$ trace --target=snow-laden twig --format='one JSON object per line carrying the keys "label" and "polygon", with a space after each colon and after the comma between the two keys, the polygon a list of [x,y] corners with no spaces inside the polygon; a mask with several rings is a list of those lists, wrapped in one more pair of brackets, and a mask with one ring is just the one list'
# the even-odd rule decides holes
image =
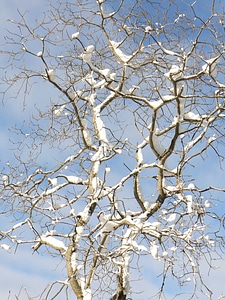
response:
{"label": "snow-laden twig", "polygon": [[10,246],[6,244],[0,244],[0,249],[3,249],[7,251],[10,249]]}
{"label": "snow-laden twig", "polygon": [[56,75],[56,71],[53,69],[49,69],[48,71],[47,69],[47,74],[50,81],[55,81]]}
{"label": "snow-laden twig", "polygon": [[58,175],[57,176],[57,177],[61,177],[65,178],[68,183],[71,184],[86,184],[86,182],[85,182],[79,177],[71,175],[67,176],[69,175],[60,174]]}
{"label": "snow-laden twig", "polygon": [[81,57],[85,63],[91,64],[91,59],[95,48],[94,45],[91,45],[87,46],[85,50],[81,55]]}
{"label": "snow-laden twig", "polygon": [[171,80],[171,79],[175,81],[181,78],[182,78],[182,71],[181,67],[180,67],[176,65],[172,65],[172,66],[169,71],[170,72],[165,73],[164,76],[169,79]]}
{"label": "snow-laden twig", "polygon": [[180,54],[173,51],[167,49],[163,46],[161,42],[157,42],[163,52],[168,55],[173,56],[182,57]]}
{"label": "snow-laden twig", "polygon": [[119,47],[121,43],[122,42],[116,42],[112,40],[109,41],[110,43],[114,53],[119,60],[124,63],[127,63],[132,57],[131,55],[127,55],[123,53],[121,49],[119,49]]}
{"label": "snow-laden twig", "polygon": [[[83,127],[82,129],[83,137],[87,146],[91,147],[93,145],[92,140],[92,136],[89,131],[88,128],[88,123],[86,119],[81,119],[81,122]],[[91,102],[90,98],[89,99]]]}
{"label": "snow-laden twig", "polygon": [[79,35],[79,32],[76,32],[72,34],[71,37],[73,39],[77,39]]}
{"label": "snow-laden twig", "polygon": [[101,106],[99,105],[94,108],[93,109],[93,122],[98,139],[101,142],[105,142],[103,143],[108,144],[108,141],[106,133],[105,126],[102,120],[100,113]]}
{"label": "snow-laden twig", "polygon": [[217,76],[217,66],[220,61],[220,55],[218,56],[205,61],[207,63],[202,66],[202,70],[205,74],[215,77]]}
{"label": "snow-laden twig", "polygon": [[62,252],[62,253],[66,252],[67,248],[63,242],[50,235],[48,233],[46,234],[41,235],[37,243],[37,244],[32,247],[35,251],[36,250],[43,244],[44,244],[54,249]]}
{"label": "snow-laden twig", "polygon": [[184,118],[185,120],[194,121],[198,121],[198,122],[202,120],[201,116],[198,114],[196,114],[191,111],[189,112],[188,112],[184,114]]}
{"label": "snow-laden twig", "polygon": [[59,108],[54,110],[54,114],[57,116],[59,116],[63,113],[65,106],[66,105],[63,105]]}
{"label": "snow-laden twig", "polygon": [[159,138],[157,134],[159,131],[159,129],[155,128],[157,129],[153,132],[152,137],[152,142],[154,149],[153,149],[157,156],[160,156],[164,154],[166,150],[163,146],[162,147],[159,141]]}

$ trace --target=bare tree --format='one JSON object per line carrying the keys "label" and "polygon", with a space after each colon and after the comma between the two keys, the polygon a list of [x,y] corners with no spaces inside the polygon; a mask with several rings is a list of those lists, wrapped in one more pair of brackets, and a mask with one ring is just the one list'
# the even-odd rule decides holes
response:
{"label": "bare tree", "polygon": [[[172,277],[180,287],[186,286],[182,299],[193,299],[200,295],[213,300],[213,290],[205,280],[198,261],[204,260],[210,270],[215,259],[222,259],[224,250],[223,213],[220,208],[219,197],[225,190],[216,176],[210,178],[210,182],[202,175],[216,165],[218,169],[223,167],[225,111],[224,56],[224,12],[219,1],[194,1],[125,1],[93,1],[65,1],[53,2],[42,18],[32,25],[26,21],[26,14],[21,13],[14,30],[7,35],[4,55],[8,56],[2,80],[5,88],[3,94],[5,106],[9,95],[16,98],[24,97],[24,104],[35,98],[35,107],[29,120],[25,120],[23,127],[15,128],[21,139],[17,141],[15,155],[17,162],[9,163],[2,171],[1,194],[1,213],[14,217],[15,224],[6,231],[0,231],[3,249],[30,242],[33,251],[59,256],[65,261],[67,276],[55,295],[50,298],[51,288],[45,291],[45,299],[54,299],[63,294],[70,286],[77,299],[134,299],[138,289],[131,280],[139,268],[139,257],[149,255],[153,260],[158,261],[161,279],[157,295],[148,294],[155,299],[168,298],[167,280]],[[181,300],[182,287],[173,297]],[[43,98],[38,100],[38,90]]]}

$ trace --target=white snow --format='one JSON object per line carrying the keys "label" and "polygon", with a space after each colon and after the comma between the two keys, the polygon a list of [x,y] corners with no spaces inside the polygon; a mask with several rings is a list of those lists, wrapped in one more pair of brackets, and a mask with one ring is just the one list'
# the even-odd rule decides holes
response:
{"label": "white snow", "polygon": [[41,235],[40,240],[41,243],[44,244],[45,244],[55,249],[56,250],[58,250],[64,252],[68,249],[67,248],[62,241],[59,240],[51,236]]}
{"label": "white snow", "polygon": [[146,201],[143,203],[146,210],[149,210],[151,206],[151,202],[147,201]]}
{"label": "white snow", "polygon": [[153,242],[150,249],[150,252],[154,259],[158,259],[158,252],[159,246],[158,246]]}
{"label": "white snow", "polygon": [[138,165],[142,164],[143,162],[143,157],[142,150],[139,146],[136,152],[136,158]]}
{"label": "white snow", "polygon": [[165,148],[160,145],[158,136],[155,134],[157,134],[159,130],[157,129],[156,129],[152,136],[152,140],[154,147],[154,148],[158,155],[162,155],[165,151]]}
{"label": "white snow", "polygon": [[99,70],[99,74],[100,73],[107,78],[110,74],[110,69],[106,68],[107,69]]}
{"label": "white snow", "polygon": [[148,252],[147,248],[143,245],[139,245],[136,241],[132,240],[134,241],[130,241],[132,242],[132,246],[139,251],[141,251]]}
{"label": "white snow", "polygon": [[70,215],[74,217],[76,216],[75,211],[75,209],[73,207],[70,211]]}
{"label": "white snow", "polygon": [[108,18],[114,15],[115,13],[116,12],[109,13],[109,14],[104,12],[104,9],[102,5],[101,7],[101,13],[103,18]]}
{"label": "white snow", "polygon": [[176,65],[172,65],[171,70],[170,68],[169,72],[165,73],[164,76],[169,79],[171,79],[171,76],[173,80],[176,80],[181,78],[182,76],[182,71],[180,67]]}
{"label": "white snow", "polygon": [[48,76],[51,81],[54,81],[56,77],[56,73],[54,69],[51,69],[47,70],[47,72]]}
{"label": "white snow", "polygon": [[42,195],[43,196],[47,196],[52,194],[59,190],[60,188],[64,186],[64,183],[63,185],[59,185],[52,187],[54,188],[48,189],[48,190],[43,192]]}
{"label": "white snow", "polygon": [[83,183],[83,181],[80,177],[74,176],[65,176],[64,174],[64,179],[65,177],[68,182],[69,183],[74,184],[78,184]]}
{"label": "white snow", "polygon": [[177,250],[177,246],[174,246],[169,249],[173,252],[175,252]]}
{"label": "white snow", "polygon": [[176,53],[170,50],[167,50],[167,49],[163,47],[161,42],[158,42],[159,45],[165,54],[173,56],[178,55]]}
{"label": "white snow", "polygon": [[[83,211],[79,212],[77,215],[77,217],[80,217],[83,221],[85,223],[87,222],[90,216],[89,214],[90,208],[90,207],[93,203],[93,202],[90,204],[86,205],[86,206]],[[77,232],[81,237],[82,232],[83,234],[84,227],[82,226],[77,226],[76,230],[80,230],[79,231],[79,232],[77,231]]]}
{"label": "white snow", "polygon": [[137,89],[140,89],[140,87],[135,85],[132,85],[131,88],[128,89],[127,93],[133,95],[134,95]]}
{"label": "white snow", "polygon": [[76,32],[72,34],[71,37],[73,39],[74,39],[78,38],[79,34],[79,32]]}
{"label": "white snow", "polygon": [[59,109],[55,109],[54,112],[54,113],[56,116],[60,116],[63,112],[65,107],[65,105],[62,105]]}
{"label": "white snow", "polygon": [[96,81],[93,76],[93,71],[91,71],[91,73],[86,75],[85,78],[86,81],[92,86],[94,86],[96,83]]}
{"label": "white snow", "polygon": [[191,142],[188,142],[184,149],[185,152],[192,148],[194,145],[194,141],[189,141]]}
{"label": "white snow", "polygon": [[[100,164],[100,160],[104,158],[104,151],[105,147],[104,145],[100,145],[98,151],[92,156],[91,161],[93,162],[97,162],[95,163],[99,162]],[[98,171],[99,168],[97,167],[96,167]],[[97,171],[95,172],[93,173],[97,173]]]}
{"label": "white snow", "polygon": [[145,225],[149,227],[150,229],[157,230],[159,231],[160,229],[160,224],[161,226],[160,222],[156,221],[154,222],[149,223],[151,222],[145,222]]}
{"label": "white snow", "polygon": [[101,89],[105,86],[106,82],[106,80],[104,79],[100,81],[93,86],[95,89],[101,88],[99,89]]}
{"label": "white snow", "polygon": [[214,134],[213,136],[209,138],[207,142],[209,143],[207,144],[209,144],[216,140],[216,136]]}
{"label": "white snow", "polygon": [[204,205],[206,208],[210,208],[211,206],[211,204],[209,200],[206,200],[204,203]]}
{"label": "white snow", "polygon": [[162,253],[162,257],[165,258],[169,257],[168,256],[168,252],[167,251],[163,251]]}
{"label": "white snow", "polygon": [[187,207],[187,211],[188,213],[192,213],[193,209],[193,199],[192,195],[187,195],[186,197]]}
{"label": "white snow", "polygon": [[82,57],[83,61],[87,63],[91,63],[91,58],[95,48],[94,45],[88,45],[90,46],[86,47],[86,49],[81,55],[81,59]]}
{"label": "white snow", "polygon": [[183,98],[179,98],[179,105],[180,111],[180,115],[184,115],[185,113],[185,99]]}
{"label": "white snow", "polygon": [[42,51],[39,51],[36,55],[36,56],[41,57],[43,55]]}
{"label": "white snow", "polygon": [[115,223],[117,222],[111,221],[107,221],[102,229],[102,232],[105,232],[103,233],[108,232],[112,232],[115,228],[117,224]]}
{"label": "white snow", "polygon": [[88,146],[92,146],[92,137],[90,133],[87,129],[83,129],[83,136],[85,141],[87,145]]}
{"label": "white snow", "polygon": [[76,156],[72,155],[72,156],[67,157],[65,161],[65,163],[70,162],[74,160]]}
{"label": "white snow", "polygon": [[132,34],[132,32],[133,32],[131,27],[128,27],[125,23],[123,27],[124,29],[128,35]]}
{"label": "white snow", "polygon": [[105,170],[106,173],[108,173],[112,170],[108,167],[106,167]]}
{"label": "white snow", "polygon": [[157,109],[163,105],[163,101],[161,100],[157,100],[159,101],[150,101],[150,104],[152,108],[156,110]]}
{"label": "white snow", "polygon": [[196,114],[191,111],[189,112],[188,112],[184,114],[184,118],[187,120],[199,121],[203,120],[202,119],[199,114]]}
{"label": "white snow", "polygon": [[119,47],[120,43],[121,42],[116,42],[112,40],[108,41],[110,42],[113,48],[115,48]]}
{"label": "white snow", "polygon": [[[111,73],[109,77],[110,77],[111,80],[115,80],[116,76],[116,73],[114,72],[112,73]],[[110,95],[113,94],[115,94],[115,92],[111,91]]]}
{"label": "white snow", "polygon": [[94,110],[93,120],[94,124],[95,127],[98,135],[98,137],[100,141],[106,143],[104,144],[108,144],[108,142],[106,134],[105,126],[101,118],[100,112],[100,108],[98,105]]}
{"label": "white snow", "polygon": [[96,92],[94,92],[90,94],[87,98],[87,99],[92,106],[94,106],[95,100],[95,99],[97,96]]}
{"label": "white snow", "polygon": [[2,177],[3,185],[7,185],[9,180],[8,176],[7,175],[3,175]]}
{"label": "white snow", "polygon": [[214,240],[210,240],[209,236],[207,235],[206,234],[205,238],[209,245],[215,246],[213,245],[215,245],[215,241]]}
{"label": "white snow", "polygon": [[[99,179],[96,175],[95,177],[93,177],[91,184],[93,189],[96,190],[98,188],[99,184]],[[97,172],[94,172],[95,175]]]}
{"label": "white snow", "polygon": [[163,95],[162,97],[163,101],[171,101],[175,99],[176,97],[172,95]]}
{"label": "white snow", "polygon": [[164,187],[165,192],[169,193],[168,194],[178,191],[178,190],[177,186],[166,185],[162,186]]}
{"label": "white snow", "polygon": [[131,55],[127,55],[123,53],[121,49],[118,48],[120,44],[121,43],[116,42],[111,40],[110,43],[116,55],[123,63],[127,63],[132,57]]}
{"label": "white snow", "polygon": [[98,214],[98,218],[101,223],[104,224],[108,221],[109,221],[109,220],[111,216],[109,213],[109,215],[105,215],[104,211],[102,211]]}
{"label": "white snow", "polygon": [[179,121],[179,118],[176,116],[174,116],[173,120],[172,125],[176,125]]}
{"label": "white snow", "polygon": [[28,221],[26,219],[24,222],[20,222],[16,224],[12,227],[11,231],[15,230],[23,225]]}
{"label": "white snow", "polygon": [[78,256],[77,252],[73,252],[71,256],[71,259],[70,263],[71,261],[71,266],[74,272],[75,270],[78,275],[80,273],[78,272],[83,266],[83,264],[78,264]]}
{"label": "white snow", "polygon": [[86,47],[86,53],[92,53],[93,52],[95,48],[94,45],[90,45]]}
{"label": "white snow", "polygon": [[176,213],[172,213],[166,220],[168,222],[174,222],[176,218]]}
{"label": "white snow", "polygon": [[191,182],[188,186],[188,189],[193,190],[191,189],[195,189],[195,185],[192,183]]}
{"label": "white snow", "polygon": [[115,153],[118,154],[122,154],[122,149],[116,148],[118,149],[114,149]]}
{"label": "white snow", "polygon": [[218,56],[217,57],[209,59],[210,60],[206,60],[206,65],[205,63],[202,67],[202,71],[209,75],[213,76],[214,78],[217,74],[217,64],[219,63],[220,59]]}
{"label": "white snow", "polygon": [[57,186],[57,178],[52,178],[54,179],[48,178],[49,183],[53,186]]}
{"label": "white snow", "polygon": [[154,29],[150,26],[146,26],[145,29],[146,34],[147,33],[153,30]]}
{"label": "white snow", "polygon": [[88,123],[86,119],[81,119],[81,120],[83,127],[83,136],[85,141],[88,146],[91,146],[92,144],[92,136],[87,128]]}
{"label": "white snow", "polygon": [[1,248],[7,251],[10,249],[10,246],[6,244],[0,244],[0,248]]}
{"label": "white snow", "polygon": [[84,289],[83,292],[83,300],[92,300],[92,296],[91,289]]}
{"label": "white snow", "polygon": [[177,23],[180,19],[181,18],[185,16],[185,14],[179,14],[179,15],[174,21],[174,23]]}

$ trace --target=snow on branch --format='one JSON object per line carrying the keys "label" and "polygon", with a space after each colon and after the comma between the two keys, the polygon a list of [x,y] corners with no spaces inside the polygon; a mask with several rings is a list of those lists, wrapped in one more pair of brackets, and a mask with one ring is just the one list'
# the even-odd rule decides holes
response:
{"label": "snow on branch", "polygon": [[85,182],[79,177],[70,175],[70,176],[62,174],[58,174],[60,175],[57,175],[57,177],[62,177],[66,179],[69,184],[86,184],[86,182]]}
{"label": "snow on branch", "polygon": [[38,243],[36,244],[32,247],[35,252],[42,244],[44,244],[54,249],[63,252],[61,253],[65,253],[67,249],[67,248],[62,241],[59,240],[52,236],[51,237],[51,233],[48,233],[41,235],[39,239],[38,238]]}
{"label": "snow on branch", "polygon": [[181,57],[182,59],[182,56],[180,54],[173,51],[166,49],[164,46],[163,47],[161,42],[157,42],[163,52],[168,55],[173,56]]}
{"label": "snow on branch", "polygon": [[[87,4],[84,12],[82,5],[66,5],[61,14],[62,2],[54,15],[59,22],[54,22],[55,27],[51,27],[47,22],[23,35],[13,34],[10,46],[15,39],[15,45],[21,47],[21,42],[24,38],[28,48],[35,45],[32,40],[43,44],[30,53],[27,47],[18,54],[12,52],[12,61],[5,73],[5,83],[9,72],[13,72],[12,66],[19,66],[18,78],[23,80],[26,96],[35,81],[43,78],[55,88],[60,105],[49,90],[51,114],[41,105],[36,116],[16,132],[22,133],[25,141],[17,143],[20,153],[16,153],[18,167],[10,167],[10,176],[4,169],[1,183],[3,203],[12,217],[19,218],[27,214],[30,219],[16,221],[8,231],[0,233],[1,239],[8,239],[19,244],[16,234],[26,226],[36,239],[25,241],[33,244],[34,251],[44,245],[60,253],[68,267],[67,278],[77,298],[87,300],[105,298],[109,287],[117,289],[114,299],[119,299],[120,288],[129,298],[130,266],[135,264],[135,255],[148,254],[151,259],[164,262],[162,291],[169,272],[181,283],[183,274],[192,272],[194,278],[197,273],[196,262],[202,253],[208,255],[219,240],[220,233],[207,225],[204,219],[211,220],[214,203],[211,198],[202,198],[208,191],[225,192],[208,185],[200,190],[191,173],[191,168],[200,157],[206,160],[215,154],[223,164],[224,94],[225,86],[219,83],[217,76],[223,80],[222,67],[224,63],[222,39],[219,30],[211,18],[208,32],[208,23],[202,24],[203,18],[191,19],[194,4],[186,7],[185,13],[192,6],[191,16],[179,15],[179,6],[168,5],[168,11],[161,11],[167,4],[159,6],[155,3],[140,9],[143,1],[137,1],[129,7],[124,8],[121,0],[117,10],[108,14],[103,0],[97,0],[97,5]],[[27,66],[26,56],[31,54],[39,65]],[[49,159],[42,169],[35,169],[46,159],[44,150],[48,149]],[[132,15],[142,11],[142,22],[134,22]],[[18,22],[20,34],[30,27]],[[9,85],[17,87],[18,79],[15,75]],[[222,218],[214,217],[213,223],[218,221],[220,231]],[[184,35],[189,34],[194,41],[183,40]],[[46,36],[42,39],[36,33],[46,31]],[[0,249],[10,250],[7,244],[0,244]],[[161,12],[160,16],[149,17],[156,12]],[[212,58],[205,60],[206,50]],[[28,139],[24,132],[25,128],[29,128]],[[207,31],[213,41],[208,43]],[[154,17],[159,23],[151,24]],[[69,175],[63,174],[67,168]],[[73,10],[79,7],[79,13]]]}
{"label": "snow on branch", "polygon": [[56,71],[54,69],[51,69],[47,70],[47,75],[50,81],[54,82],[56,78]]}
{"label": "snow on branch", "polygon": [[57,116],[61,116],[62,112],[63,113],[65,106],[66,105],[63,105],[59,108],[54,110],[54,114]]}
{"label": "snow on branch", "polygon": [[202,66],[202,70],[204,73],[213,77],[216,77],[217,75],[217,66],[220,61],[220,55],[218,56],[205,61],[207,63]]}
{"label": "snow on branch", "polygon": [[159,130],[157,127],[155,131],[154,130],[151,136],[152,146],[153,144],[153,150],[157,156],[162,156],[166,151],[166,150],[163,146],[162,147],[160,142],[159,139],[159,135],[158,137]]}
{"label": "snow on branch", "polygon": [[111,46],[117,58],[124,63],[127,63],[130,59],[131,61],[132,55],[127,55],[123,53],[121,49],[119,49],[119,45],[120,46],[122,42],[116,42],[112,40],[109,40]]}
{"label": "snow on branch", "polygon": [[196,114],[190,111],[191,112],[188,112],[184,114],[184,118],[185,120],[194,121],[198,122],[202,120],[202,119],[199,114]]}
{"label": "snow on branch", "polygon": [[104,143],[107,144],[108,144],[107,134],[106,133],[105,126],[102,120],[100,113],[101,106],[100,105],[93,108],[93,122],[97,136],[99,141]]}
{"label": "snow on branch", "polygon": [[81,55],[81,57],[85,63],[91,64],[91,59],[95,48],[94,45],[91,45],[87,46],[85,50]]}
{"label": "snow on branch", "polygon": [[8,251],[10,248],[10,246],[4,243],[5,244],[0,244],[0,248],[6,251]]}
{"label": "snow on branch", "polygon": [[169,79],[171,80],[171,79],[175,81],[181,78],[182,78],[182,68],[176,65],[172,65],[172,66],[169,71],[170,72],[165,73],[164,76]]}

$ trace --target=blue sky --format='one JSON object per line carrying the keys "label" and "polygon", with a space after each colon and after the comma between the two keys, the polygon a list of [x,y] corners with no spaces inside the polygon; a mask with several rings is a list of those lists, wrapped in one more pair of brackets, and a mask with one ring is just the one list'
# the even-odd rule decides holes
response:
{"label": "blue sky", "polygon": [[[44,256],[31,253],[29,245],[25,246],[21,245],[14,254],[14,249],[8,253],[0,248],[0,271],[3,278],[0,282],[0,292],[2,299],[7,299],[10,289],[11,295],[10,299],[14,299],[13,295],[18,295],[21,288],[26,287],[31,296],[37,295],[44,289],[46,285],[54,280],[64,280],[65,269],[63,263],[60,263],[60,259],[54,258],[50,256]],[[0,112],[0,141],[1,139],[0,149],[2,168],[9,161],[14,161],[13,152],[8,151],[13,148],[9,140],[13,135],[9,129],[16,123],[29,116],[29,114],[33,109],[35,101],[41,101],[44,97],[44,91],[40,92],[38,89],[34,91],[35,96],[34,102],[28,102],[26,111],[23,110],[23,99],[6,99],[5,104],[0,103],[1,107]],[[3,41],[4,29],[13,27],[7,23],[7,19],[18,19],[17,8],[21,11],[25,10],[29,11],[28,18],[31,21],[39,17],[46,8],[47,1],[13,0],[10,1],[2,0],[0,6],[1,45]],[[146,290],[138,299],[147,299],[148,294],[148,290],[158,290],[151,279],[151,274],[159,274],[159,269],[163,266],[149,258],[149,267],[145,270],[149,275],[149,279],[142,283],[140,281],[140,290]],[[211,273],[208,280],[218,296],[222,291],[225,293],[223,280],[225,273],[225,267]],[[209,170],[202,166],[201,171],[197,170],[197,175],[200,179],[203,177],[210,182],[216,172],[221,185],[223,184],[223,178],[218,169],[218,164],[216,164]],[[8,219],[0,216],[0,223],[3,229],[7,227],[8,223]],[[26,299],[26,294],[23,288],[20,294],[21,299]],[[174,291],[168,290],[168,294],[172,296]],[[58,299],[64,299],[64,296]]]}
{"label": "blue sky", "polygon": [[[9,253],[0,248],[0,271],[2,275],[2,279],[0,283],[0,291],[1,299],[15,299],[15,295],[20,295],[19,299],[27,299],[27,293],[32,297],[40,295],[40,293],[47,285],[55,280],[65,280],[65,269],[63,264],[60,264],[60,260],[54,259],[50,256],[37,255],[37,253],[32,253],[30,246],[21,245],[15,253],[15,248],[10,250]],[[28,103],[28,106],[25,112],[23,106],[23,99],[6,99],[5,103],[0,102],[0,142],[1,170],[7,162],[15,161],[11,149],[15,147],[10,143],[9,139],[13,136],[12,131],[12,127],[17,123],[21,123],[21,119],[28,117],[30,112],[33,110],[33,103]],[[38,1],[22,0],[10,0],[12,1],[2,0],[0,4],[0,28],[1,34],[0,45],[4,42],[3,38],[7,29],[12,28],[11,24],[6,20],[18,20],[19,18],[17,11],[18,8],[22,13],[26,10],[29,11],[28,16],[30,23],[34,18],[39,18],[44,10],[46,10],[48,1],[42,0]],[[0,219],[1,229],[3,230],[10,226],[9,219],[5,218],[1,214]],[[0,56],[0,63],[2,58]],[[63,296],[61,299],[65,299]]]}

